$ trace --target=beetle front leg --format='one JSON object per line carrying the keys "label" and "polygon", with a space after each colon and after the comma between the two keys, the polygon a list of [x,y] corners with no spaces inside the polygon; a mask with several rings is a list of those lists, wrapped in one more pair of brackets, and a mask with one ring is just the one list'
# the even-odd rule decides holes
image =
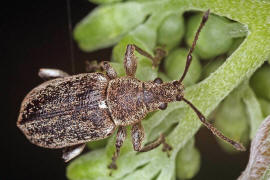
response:
{"label": "beetle front leg", "polygon": [[166,56],[167,53],[166,52],[164,49],[159,47],[155,49],[155,55],[154,57],[139,47],[135,45],[132,46],[134,46],[136,51],[142,55],[152,60],[153,64],[153,67],[157,67],[162,59]]}
{"label": "beetle front leg", "polygon": [[173,148],[165,142],[165,138],[163,134],[161,134],[159,138],[147,145],[143,147],[140,146],[142,146],[142,142],[144,138],[144,131],[143,127],[140,122],[132,126],[132,141],[134,150],[137,151],[142,152],[146,152],[158,147],[161,144],[163,144],[163,146],[162,150],[165,152],[167,152],[171,150]]}
{"label": "beetle front leg", "polygon": [[42,68],[40,70],[39,68],[38,76],[43,79],[46,80],[54,79],[56,78],[65,77],[69,76],[69,74],[63,71],[58,69]]}
{"label": "beetle front leg", "polygon": [[113,169],[117,169],[116,161],[120,153],[120,149],[126,137],[126,128],[124,126],[120,126],[117,132],[116,138],[116,142],[115,144],[116,150],[112,158],[112,162],[108,167],[108,168]]}
{"label": "beetle front leg", "polygon": [[154,57],[148,53],[137,46],[133,44],[129,44],[128,46],[127,44],[126,54],[125,52],[124,66],[126,71],[126,75],[128,76],[135,77],[135,75],[137,67],[137,60],[134,53],[135,50],[142,55],[152,60],[153,62],[153,66],[156,67],[157,67],[162,58],[166,55],[166,52],[161,48],[157,48],[155,51],[155,57]]}
{"label": "beetle front leg", "polygon": [[124,61],[124,65],[127,77],[128,76],[135,77],[135,75],[137,67],[137,61],[136,57],[134,53],[135,49],[135,47],[136,46],[128,44],[126,49]]}

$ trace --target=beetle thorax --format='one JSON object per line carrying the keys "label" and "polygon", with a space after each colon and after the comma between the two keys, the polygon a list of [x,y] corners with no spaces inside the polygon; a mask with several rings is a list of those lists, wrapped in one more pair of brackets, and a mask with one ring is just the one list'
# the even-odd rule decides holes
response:
{"label": "beetle thorax", "polygon": [[151,81],[145,82],[140,81],[135,78],[127,77],[120,77],[122,78],[117,78],[110,81],[108,86],[107,93],[107,102],[110,113],[112,118],[114,122],[117,126],[125,126],[129,125],[134,124],[142,120],[147,114],[147,113],[158,109],[162,104],[171,102],[176,101],[178,96],[183,96],[183,87],[181,84],[173,83],[166,83],[158,84]]}
{"label": "beetle thorax", "polygon": [[110,81],[108,86],[107,93],[107,102],[110,113],[113,120],[116,125],[126,126],[129,125],[134,124],[138,122],[144,118],[148,112],[145,105],[143,101],[143,82],[140,81],[134,78],[128,77],[120,77],[122,78],[117,78]]}

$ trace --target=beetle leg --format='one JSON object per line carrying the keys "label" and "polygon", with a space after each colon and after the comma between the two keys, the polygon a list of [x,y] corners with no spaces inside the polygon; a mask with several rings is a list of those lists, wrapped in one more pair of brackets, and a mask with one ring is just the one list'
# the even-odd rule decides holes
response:
{"label": "beetle leg", "polygon": [[45,80],[48,80],[61,77],[65,77],[69,76],[69,74],[63,71],[58,69],[42,68],[40,70],[39,68],[38,76]]}
{"label": "beetle leg", "polygon": [[96,61],[98,60],[94,60],[90,61],[86,60],[85,63],[85,69],[87,73],[93,73],[91,72],[101,71],[101,69],[100,64]]}
{"label": "beetle leg", "polygon": [[126,135],[126,128],[124,126],[120,126],[117,133],[115,146],[116,148],[116,150],[112,158],[112,162],[108,167],[108,168],[113,169],[117,169],[116,161],[120,153],[120,149],[125,139]]}
{"label": "beetle leg", "polygon": [[162,59],[163,58],[165,57],[167,53],[166,52],[164,49],[159,47],[155,49],[155,55],[154,57],[142,49],[135,45],[132,46],[134,46],[136,51],[142,55],[152,60],[153,62],[153,66],[156,67],[157,67]]}
{"label": "beetle leg", "polygon": [[91,72],[100,71],[105,71],[108,77],[109,75],[110,79],[115,79],[117,77],[117,73],[116,72],[113,68],[109,63],[110,62],[104,61],[100,62],[102,63],[97,63],[97,61],[95,60],[90,62],[88,61],[84,62],[86,63],[86,72],[90,72],[91,74]]}
{"label": "beetle leg", "polygon": [[124,65],[127,77],[128,76],[136,77],[135,76],[135,75],[137,67],[137,60],[134,53],[135,49],[135,47],[136,46],[128,44],[126,49],[124,61]]}
{"label": "beetle leg", "polygon": [[63,149],[63,153],[62,158],[63,158],[65,162],[67,162],[79,155],[83,150],[84,149],[86,144],[84,143],[82,144],[75,145],[73,146],[67,147]]}
{"label": "beetle leg", "polygon": [[107,76],[109,76],[110,79],[114,79],[117,78],[117,73],[109,63],[110,62],[104,61],[100,63],[101,68],[105,71]]}
{"label": "beetle leg", "polygon": [[165,142],[165,138],[163,134],[161,134],[159,138],[147,145],[143,147],[141,147],[143,139],[144,139],[144,131],[143,127],[140,122],[135,124],[132,127],[132,141],[133,147],[135,151],[144,152],[146,152],[158,147],[161,144],[163,144],[163,148],[162,150],[167,152],[171,150],[173,148]]}

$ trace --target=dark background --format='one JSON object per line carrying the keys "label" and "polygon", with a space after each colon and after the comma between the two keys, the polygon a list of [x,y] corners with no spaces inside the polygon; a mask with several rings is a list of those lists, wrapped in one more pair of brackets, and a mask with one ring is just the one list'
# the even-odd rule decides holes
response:
{"label": "dark background", "polygon": [[[20,105],[25,95],[34,87],[43,82],[37,75],[38,69],[42,67],[51,68],[59,68],[71,74],[71,66],[67,17],[67,5],[65,0],[59,0],[57,1],[12,1],[2,7],[1,14],[2,19],[0,29],[1,37],[1,57],[2,91],[3,115],[1,120],[6,126],[2,126],[2,129],[4,145],[0,146],[6,151],[2,155],[3,163],[4,167],[9,169],[1,171],[0,179],[36,179],[40,180],[55,179],[66,179],[65,174],[66,165],[61,158],[61,150],[53,150],[40,148],[30,143],[19,130],[16,126],[16,123]],[[248,157],[248,152],[235,155],[229,155],[223,152],[216,143],[214,136],[204,128],[201,129],[196,136],[196,145],[200,149],[202,162],[200,172],[194,179],[221,180],[228,180],[237,178],[246,165]],[[84,60],[98,59],[101,60],[110,59],[110,49],[89,53],[81,52],[74,42],[75,65],[76,73],[84,72]],[[95,6],[86,0],[71,1],[72,27],[89,13]]]}

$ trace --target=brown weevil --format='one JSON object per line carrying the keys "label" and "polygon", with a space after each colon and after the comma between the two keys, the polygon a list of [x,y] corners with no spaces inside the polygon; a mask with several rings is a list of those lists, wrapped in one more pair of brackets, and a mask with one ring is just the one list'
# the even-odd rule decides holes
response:
{"label": "brown weevil", "polygon": [[177,81],[163,83],[159,77],[153,81],[143,82],[135,78],[137,63],[135,55],[135,51],[153,60],[153,64],[157,64],[164,54],[160,51],[153,57],[149,54],[135,45],[128,45],[125,52],[124,66],[126,73],[126,77],[117,77],[117,74],[108,62],[103,62],[101,65],[107,74],[99,73],[87,73],[70,76],[63,72],[51,70],[42,69],[39,74],[42,78],[59,77],[48,81],[31,90],[24,99],[22,103],[17,123],[17,125],[29,140],[32,143],[41,147],[54,149],[63,148],[63,160],[68,161],[81,153],[87,142],[95,140],[103,139],[109,136],[118,128],[115,146],[116,150],[114,154],[109,168],[116,169],[116,160],[119,155],[120,149],[126,136],[126,126],[131,125],[132,143],[135,151],[146,152],[163,144],[163,150],[167,151],[172,148],[166,143],[163,135],[153,142],[143,147],[142,142],[144,138],[144,131],[141,122],[148,113],[159,109],[163,110],[167,108],[167,103],[175,101],[183,101],[189,105],[195,112],[203,124],[217,136],[231,144],[238,150],[246,150],[241,144],[226,137],[221,132],[211,125],[195,106],[184,97],[184,87],[182,82],[187,72],[192,59],[192,53],[195,47],[200,31],[208,19],[209,9],[204,15],[197,31],[192,45],[187,56],[186,66],[182,77]]}

